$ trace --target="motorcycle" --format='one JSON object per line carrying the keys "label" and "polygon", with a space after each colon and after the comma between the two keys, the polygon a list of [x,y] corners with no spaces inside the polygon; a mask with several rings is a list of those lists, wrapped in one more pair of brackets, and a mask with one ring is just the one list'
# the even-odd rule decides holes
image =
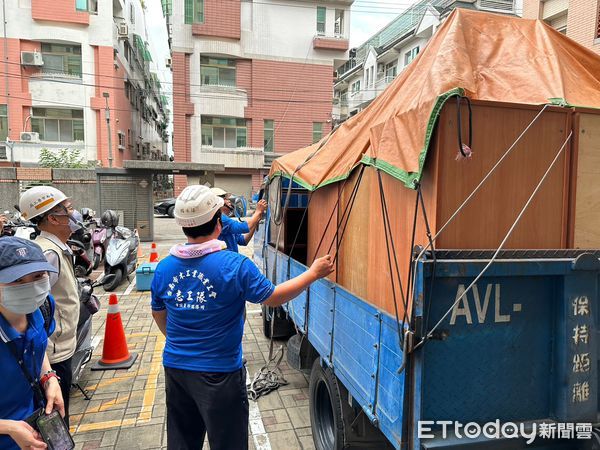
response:
{"label": "motorcycle", "polygon": [[[84,277],[89,275],[93,269],[92,262],[92,248],[91,243],[92,239],[92,235],[89,229],[90,225],[89,219],[86,223],[84,214],[75,211],[72,218],[73,222],[72,233],[67,243],[72,249],[74,256],[74,268],[76,277]],[[84,208],[84,211],[89,218],[89,209]]]}
{"label": "motorcycle", "polygon": [[106,251],[104,267],[105,267],[105,274],[112,274],[116,276],[113,282],[104,286],[105,291],[112,291],[120,285],[124,278],[128,279],[130,274],[135,271],[137,264],[137,252],[139,244],[139,238],[137,234],[125,227],[116,226],[112,231],[110,240]]}
{"label": "motorcycle", "polygon": [[78,278],[80,306],[80,311],[77,329],[76,349],[72,359],[72,386],[78,388],[82,393],[86,400],[90,400],[90,398],[85,390],[79,385],[79,380],[84,367],[91,359],[95,346],[92,342],[92,316],[97,313],[100,307],[100,303],[98,298],[93,293],[94,288],[103,285],[113,282],[113,276],[109,275],[99,279],[94,282],[88,278]]}
{"label": "motorcycle", "polygon": [[109,241],[108,232],[109,229],[103,225],[99,219],[91,219],[95,222],[95,227],[92,232],[91,241],[92,239],[93,255],[92,259],[93,261],[92,267],[94,271],[99,267],[103,260],[104,260]]}
{"label": "motorcycle", "polygon": [[3,212],[8,221],[4,225],[2,235],[19,237],[24,239],[33,240],[39,235],[39,230],[35,225],[28,221],[26,221],[22,218],[17,206],[15,206],[16,212],[11,214],[8,210]]}

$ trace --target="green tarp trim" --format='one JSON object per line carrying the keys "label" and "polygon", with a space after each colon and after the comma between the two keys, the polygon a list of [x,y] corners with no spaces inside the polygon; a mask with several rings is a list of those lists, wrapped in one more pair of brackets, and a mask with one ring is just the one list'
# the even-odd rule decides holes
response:
{"label": "green tarp trim", "polygon": [[[437,98],[428,122],[426,130],[424,146],[419,157],[419,173],[409,173],[390,164],[384,160],[363,156],[359,163],[375,167],[402,181],[409,189],[415,189],[417,184],[420,180],[426,157],[429,144],[442,108],[448,99],[457,95],[464,95],[464,90],[461,88],[455,88],[441,95]],[[329,184],[337,182],[347,178],[358,164],[347,172],[339,176],[326,180],[317,186],[312,186],[304,180],[297,176],[291,177],[291,175],[281,171],[276,172],[270,177],[281,176],[289,178],[306,188],[310,190],[315,190]]]}
{"label": "green tarp trim", "polygon": [[364,156],[361,160],[362,164],[370,165],[379,169],[398,179],[404,183],[406,187],[414,190],[421,178],[430,142],[439,116],[444,105],[449,98],[459,95],[463,96],[465,91],[461,88],[455,88],[437,97],[437,98],[428,121],[426,129],[424,145],[419,156],[419,168],[418,172],[407,172],[392,165],[384,160]]}
{"label": "green tarp trim", "polygon": [[[374,167],[383,171],[393,177],[403,182],[406,187],[411,189],[415,189],[421,179],[422,174],[428,150],[438,118],[445,103],[451,98],[458,95],[464,96],[465,91],[461,88],[454,88],[437,97],[436,101],[427,124],[424,145],[419,156],[419,168],[418,172],[407,172],[391,164],[384,160],[370,157],[363,155],[360,161],[360,163]],[[337,182],[347,178],[356,166],[355,164],[349,172],[331,179],[329,179],[316,186],[311,185],[304,180],[297,176],[291,177],[291,175],[280,171],[275,172],[271,177],[282,176],[289,178],[301,185],[309,190],[315,190],[329,184]],[[577,106],[569,104],[564,98],[548,98],[550,105],[570,108]]]}

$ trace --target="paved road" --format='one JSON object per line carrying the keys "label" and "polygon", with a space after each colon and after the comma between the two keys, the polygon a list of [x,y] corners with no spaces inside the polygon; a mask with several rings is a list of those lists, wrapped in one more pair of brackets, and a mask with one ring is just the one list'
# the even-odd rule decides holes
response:
{"label": "paved road", "polygon": [[[130,350],[139,354],[137,363],[128,371],[117,371],[91,372],[88,367],[84,369],[81,384],[91,395],[91,401],[86,401],[78,391],[72,391],[71,424],[77,449],[91,450],[112,448],[121,450],[150,449],[166,449],[166,428],[164,382],[162,363],[162,351],[164,339],[150,317],[149,292],[138,292],[126,282],[118,288],[120,310]],[[255,402],[250,401],[251,421],[249,448],[259,450],[280,450],[313,449],[308,406],[308,383],[305,375],[289,368],[285,362],[281,365],[289,384]],[[243,344],[251,377],[262,367],[268,355],[268,341],[262,334],[262,320],[259,306],[249,305]],[[183,235],[171,218],[155,218],[156,243],[161,256],[167,255],[169,247],[183,239]],[[94,332],[99,344],[92,361],[100,359],[102,349],[107,299],[104,295],[102,309],[94,318]],[[150,244],[142,244],[146,261],[149,255]],[[249,248],[242,251],[250,256]]]}

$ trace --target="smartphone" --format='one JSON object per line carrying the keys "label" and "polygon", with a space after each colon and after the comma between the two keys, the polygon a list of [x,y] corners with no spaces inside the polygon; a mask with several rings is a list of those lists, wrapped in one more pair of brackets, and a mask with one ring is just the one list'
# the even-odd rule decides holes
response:
{"label": "smartphone", "polygon": [[43,415],[37,419],[37,427],[44,441],[47,445],[49,450],[72,450],[76,446],[63,419],[57,411],[54,411],[48,415]]}
{"label": "smartphone", "polygon": [[46,413],[45,412],[43,408],[42,408],[37,409],[37,410],[24,420],[30,426],[37,431],[38,431],[37,426],[37,420],[42,416]]}

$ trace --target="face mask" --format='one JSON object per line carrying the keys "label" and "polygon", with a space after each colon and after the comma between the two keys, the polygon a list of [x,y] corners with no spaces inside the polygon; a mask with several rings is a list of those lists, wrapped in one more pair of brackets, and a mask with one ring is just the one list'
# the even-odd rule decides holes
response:
{"label": "face mask", "polygon": [[1,288],[0,304],[9,311],[15,314],[28,314],[32,313],[40,307],[44,302],[50,291],[50,284],[48,276],[36,281],[23,284],[5,286]]}

